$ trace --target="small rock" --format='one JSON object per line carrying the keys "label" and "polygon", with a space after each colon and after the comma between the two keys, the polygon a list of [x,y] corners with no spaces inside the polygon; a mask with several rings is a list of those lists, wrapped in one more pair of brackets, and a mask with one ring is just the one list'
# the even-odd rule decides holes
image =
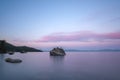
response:
{"label": "small rock", "polygon": [[9,55],[13,55],[15,53],[13,52],[8,52]]}
{"label": "small rock", "polygon": [[6,58],[5,61],[11,63],[21,63],[23,61],[19,59],[18,59]]}

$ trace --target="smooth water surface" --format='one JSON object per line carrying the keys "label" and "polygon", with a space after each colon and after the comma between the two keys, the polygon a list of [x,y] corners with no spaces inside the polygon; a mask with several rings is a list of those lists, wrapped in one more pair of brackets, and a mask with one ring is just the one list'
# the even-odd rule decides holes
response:
{"label": "smooth water surface", "polygon": [[[50,56],[48,52],[39,52],[35,53],[24,53],[26,54],[15,53],[14,55],[4,54],[0,54],[0,80],[120,80],[120,52],[67,52],[67,55],[63,57],[55,56]],[[21,63],[14,64],[5,62],[4,59],[8,57],[13,58],[18,58],[22,60],[24,61]]]}

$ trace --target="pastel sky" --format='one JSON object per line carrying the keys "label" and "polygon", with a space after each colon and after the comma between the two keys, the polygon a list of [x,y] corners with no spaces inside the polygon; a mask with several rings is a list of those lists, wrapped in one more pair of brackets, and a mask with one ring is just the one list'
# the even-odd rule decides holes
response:
{"label": "pastel sky", "polygon": [[0,40],[4,39],[9,42],[15,45],[19,46],[24,45],[34,47],[40,49],[50,49],[57,46],[62,47],[66,49],[120,49],[120,0],[0,0]]}

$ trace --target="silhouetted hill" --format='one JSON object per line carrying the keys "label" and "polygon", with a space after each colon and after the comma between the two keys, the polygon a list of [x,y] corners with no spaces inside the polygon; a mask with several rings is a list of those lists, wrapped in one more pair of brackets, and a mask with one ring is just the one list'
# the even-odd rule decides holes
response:
{"label": "silhouetted hill", "polygon": [[7,42],[5,42],[4,46],[7,52],[11,51],[18,52],[23,52],[21,51],[30,52],[42,52],[42,50],[39,50],[31,47],[23,46],[15,46]]}
{"label": "silhouetted hill", "polygon": [[16,51],[16,49],[17,47],[11,44],[6,42],[5,45],[5,49],[8,51]]}
{"label": "silhouetted hill", "polygon": [[42,50],[37,50],[37,49],[25,46],[18,46],[17,48],[16,46],[16,51],[19,52],[23,51],[30,52],[42,52]]}

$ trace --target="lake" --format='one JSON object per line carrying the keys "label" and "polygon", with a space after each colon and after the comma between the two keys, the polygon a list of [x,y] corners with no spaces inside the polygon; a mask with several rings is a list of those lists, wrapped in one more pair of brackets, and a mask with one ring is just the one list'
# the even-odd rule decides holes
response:
{"label": "lake", "polygon": [[[30,52],[32,53],[27,53],[23,54],[19,53],[15,53],[14,55],[4,54],[0,54],[0,80],[120,80],[120,52],[67,52],[66,51],[67,55],[63,57],[57,56],[51,56],[50,57],[49,52]],[[9,58],[7,57],[14,58],[18,58],[22,60],[23,60],[23,62],[14,64],[15,63],[8,63],[4,61],[5,58]]]}

